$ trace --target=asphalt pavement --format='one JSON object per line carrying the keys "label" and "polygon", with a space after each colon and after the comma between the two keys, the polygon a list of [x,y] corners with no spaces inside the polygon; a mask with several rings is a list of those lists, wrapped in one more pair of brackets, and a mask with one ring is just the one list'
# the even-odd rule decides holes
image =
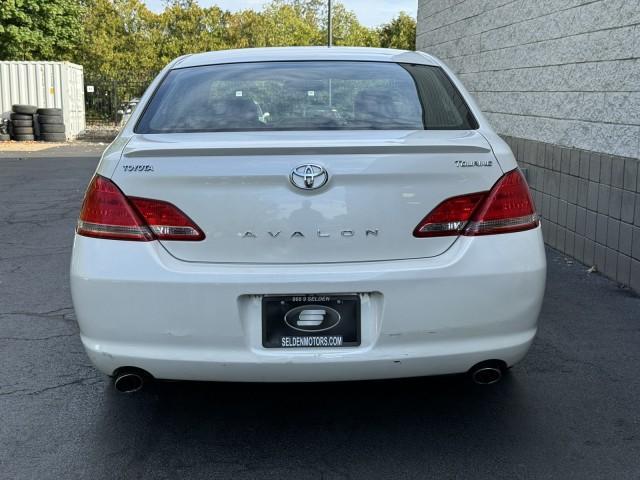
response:
{"label": "asphalt pavement", "polygon": [[74,227],[83,192],[96,166],[98,148],[78,154],[39,155],[22,159],[0,158],[0,478],[5,479],[379,479],[640,479],[640,297],[550,249],[548,286],[537,339],[528,357],[498,385],[479,387],[458,376],[423,379],[322,384],[284,384],[162,383],[136,395],[117,394],[108,378],[93,369],[81,346],[69,292],[68,269]]}

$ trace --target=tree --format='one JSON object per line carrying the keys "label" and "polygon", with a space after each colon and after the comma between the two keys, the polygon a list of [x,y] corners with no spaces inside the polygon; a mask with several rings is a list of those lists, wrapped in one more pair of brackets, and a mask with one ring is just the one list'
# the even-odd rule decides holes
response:
{"label": "tree", "polygon": [[162,65],[181,55],[206,51],[223,49],[227,47],[224,36],[225,32],[225,12],[216,6],[208,8],[202,8],[195,0],[174,0],[167,2],[165,10],[152,21],[154,34],[157,39],[154,43],[158,51],[157,57]]}
{"label": "tree", "polygon": [[[194,0],[165,0],[165,9],[159,14],[149,11],[143,0],[0,0],[0,59],[57,60],[72,60],[83,65],[88,75],[97,74],[113,78],[139,76],[146,76],[161,69],[170,60],[182,54],[229,48],[305,45],[326,45],[327,28],[327,0],[271,0],[261,11],[247,10],[233,13],[214,6],[203,8]],[[335,45],[358,46],[377,46],[415,49],[415,20],[404,12],[378,29],[371,29],[360,24],[355,14],[336,1],[333,10],[333,37]]]}
{"label": "tree", "polygon": [[[163,12],[157,14],[148,9],[143,0],[0,0],[0,59],[59,60],[71,60],[83,65],[87,76],[100,76],[115,79],[145,80],[157,72],[172,59],[187,53],[243,47],[326,45],[327,29],[327,0],[272,0],[261,10],[225,11],[216,6],[202,8],[196,0],[165,0]],[[333,10],[333,37],[335,45],[356,46],[380,46],[413,49],[415,41],[415,20],[403,13],[378,29],[371,29],[360,24],[355,14],[336,1]]]}
{"label": "tree", "polygon": [[83,8],[78,0],[1,0],[0,5],[0,60],[67,60],[71,58],[78,41],[82,34],[82,25],[81,20]]}
{"label": "tree", "polygon": [[98,75],[113,78],[128,78],[155,73],[164,65],[158,57],[158,43],[159,36],[156,31],[155,21],[157,16],[144,5],[141,0],[87,0],[85,14],[82,20],[84,27],[84,33],[73,60],[85,67],[85,73],[89,75]]}
{"label": "tree", "polygon": [[[332,28],[333,44],[340,46],[353,46],[374,47],[379,46],[379,40],[374,29],[370,29],[360,24],[354,12],[345,8],[342,3],[336,3],[332,10]],[[321,28],[324,30],[323,37],[326,38],[327,23],[324,20]]]}
{"label": "tree", "polygon": [[290,1],[276,0],[266,6],[262,13],[262,27],[265,32],[263,46],[312,46],[321,44],[322,40],[318,25],[318,13],[313,1],[302,1],[298,0]]}
{"label": "tree", "polygon": [[378,34],[381,48],[395,48],[409,50],[415,50],[416,46],[416,20],[404,12],[400,12],[400,14],[388,23],[381,26],[378,30]]}

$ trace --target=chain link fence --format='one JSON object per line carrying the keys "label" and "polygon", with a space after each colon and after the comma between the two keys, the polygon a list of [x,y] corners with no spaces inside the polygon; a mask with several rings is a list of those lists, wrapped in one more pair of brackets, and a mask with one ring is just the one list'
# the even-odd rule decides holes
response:
{"label": "chain link fence", "polygon": [[94,127],[119,128],[135,100],[140,98],[155,76],[151,75],[142,78],[114,79],[110,78],[89,76],[85,78],[85,100],[86,122],[88,127]]}

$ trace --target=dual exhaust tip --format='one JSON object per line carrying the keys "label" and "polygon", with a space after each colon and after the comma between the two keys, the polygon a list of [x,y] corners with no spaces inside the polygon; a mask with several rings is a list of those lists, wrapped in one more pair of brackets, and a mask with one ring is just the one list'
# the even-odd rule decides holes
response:
{"label": "dual exhaust tip", "polygon": [[[121,393],[134,393],[139,391],[152,379],[151,375],[141,369],[133,368],[124,368],[118,370],[114,375],[114,386],[117,391]],[[495,360],[489,360],[474,365],[469,371],[469,376],[474,383],[480,385],[487,385],[494,384],[500,381],[506,368],[505,362]]]}
{"label": "dual exhaust tip", "polygon": [[475,384],[482,385],[488,385],[497,383],[501,380],[506,369],[506,365],[504,362],[497,360],[490,360],[481,362],[473,366],[468,372],[471,379]]}
{"label": "dual exhaust tip", "polygon": [[123,368],[116,371],[113,378],[114,386],[117,391],[121,393],[134,393],[139,391],[152,379],[151,375],[141,369],[133,368]]}

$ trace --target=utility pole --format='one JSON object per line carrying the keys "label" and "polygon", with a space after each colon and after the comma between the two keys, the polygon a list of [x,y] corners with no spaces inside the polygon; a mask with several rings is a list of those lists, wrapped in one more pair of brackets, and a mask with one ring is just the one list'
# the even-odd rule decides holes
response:
{"label": "utility pole", "polygon": [[330,47],[332,46],[332,5],[331,0],[328,0],[328,23],[327,42],[327,46]]}

